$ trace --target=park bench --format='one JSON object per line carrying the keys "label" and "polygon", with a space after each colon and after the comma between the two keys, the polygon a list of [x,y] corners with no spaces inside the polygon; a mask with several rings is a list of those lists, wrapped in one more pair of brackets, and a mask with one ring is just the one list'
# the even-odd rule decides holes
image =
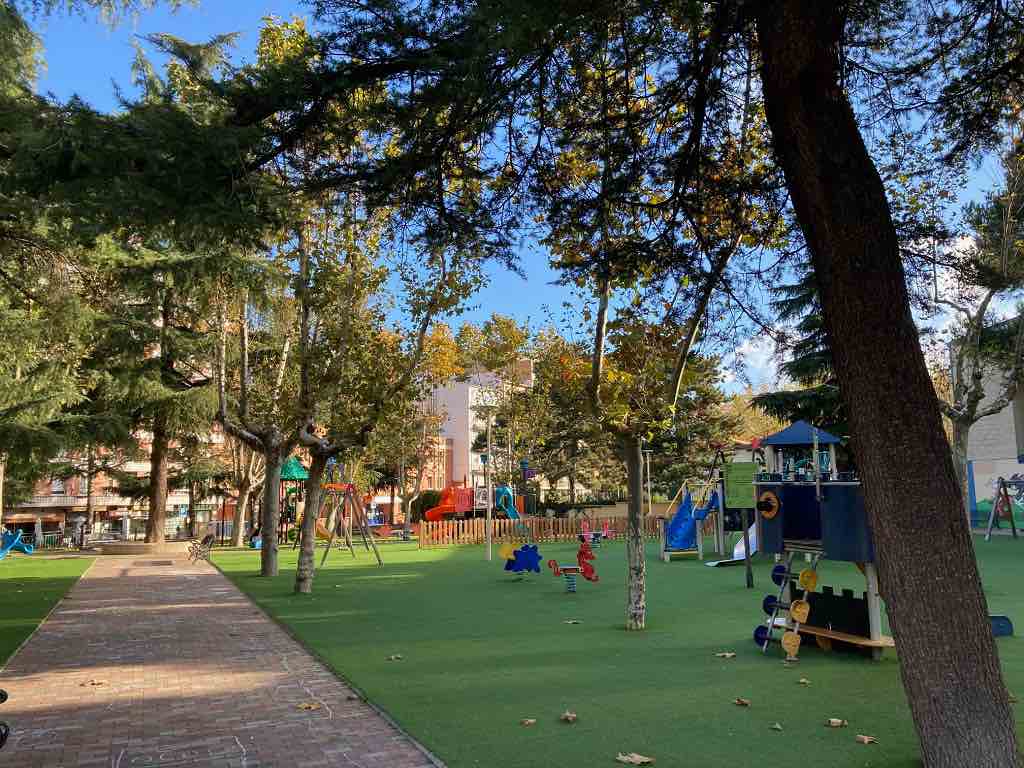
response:
{"label": "park bench", "polygon": [[210,555],[215,539],[214,534],[207,534],[202,540],[192,542],[188,551],[188,557],[190,561],[195,562],[202,560],[209,561]]}
{"label": "park bench", "polygon": [[[3,749],[8,739],[10,731],[8,724],[4,722],[0,722],[0,749]],[[4,703],[7,700],[8,696],[5,690],[0,689],[0,704]]]}

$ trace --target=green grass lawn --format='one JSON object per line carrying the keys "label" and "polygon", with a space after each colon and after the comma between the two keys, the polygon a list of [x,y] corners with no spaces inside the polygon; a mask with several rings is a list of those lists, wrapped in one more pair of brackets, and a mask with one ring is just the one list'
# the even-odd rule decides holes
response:
{"label": "green grass lawn", "polygon": [[[633,751],[656,758],[658,766],[763,766],[906,767],[919,765],[915,739],[893,652],[879,663],[854,655],[823,652],[805,642],[799,664],[786,668],[777,645],[764,656],[751,640],[769,584],[767,559],[757,562],[754,591],[745,589],[742,568],[710,569],[697,562],[660,563],[652,545],[648,565],[648,629],[640,634],[623,631],[625,566],[623,546],[614,543],[597,550],[598,584],[580,582],[578,594],[565,594],[563,581],[546,571],[520,583],[504,572],[500,562],[485,563],[480,546],[422,551],[401,544],[384,548],[385,566],[377,569],[365,551],[354,562],[347,553],[333,552],[325,570],[318,572],[314,596],[291,595],[295,554],[282,548],[282,575],[272,581],[255,576],[259,556],[254,552],[217,552],[216,563],[245,591],[451,767],[515,765],[574,766],[613,765],[616,753]],[[1024,541],[977,542],[992,613],[1007,613],[1024,628]],[[1008,637],[998,643],[1010,691],[1024,692],[1024,640]],[[863,589],[863,579],[852,565],[824,561],[820,567],[821,583]],[[573,560],[572,545],[541,545],[545,559]],[[828,716],[849,720],[848,729],[824,728]],[[559,723],[559,714],[568,708],[579,714],[575,725]],[[855,742],[856,734],[875,735],[879,744],[867,746]],[[733,660],[717,659],[715,652],[736,651]],[[751,700],[749,709],[734,705],[736,696]],[[520,726],[522,718],[537,718],[534,727]]]}
{"label": "green grass lawn", "polygon": [[2,666],[47,615],[55,604],[65,595],[91,563],[93,559],[84,557],[46,557],[38,555],[29,556],[13,553],[0,561],[0,666]]}

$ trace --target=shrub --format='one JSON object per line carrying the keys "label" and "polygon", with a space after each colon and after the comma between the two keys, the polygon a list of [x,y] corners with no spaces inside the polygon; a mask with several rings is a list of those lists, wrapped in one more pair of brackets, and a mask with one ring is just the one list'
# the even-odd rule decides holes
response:
{"label": "shrub", "polygon": [[422,521],[423,515],[426,510],[438,505],[441,498],[442,492],[438,490],[424,490],[410,505],[411,522],[418,522]]}

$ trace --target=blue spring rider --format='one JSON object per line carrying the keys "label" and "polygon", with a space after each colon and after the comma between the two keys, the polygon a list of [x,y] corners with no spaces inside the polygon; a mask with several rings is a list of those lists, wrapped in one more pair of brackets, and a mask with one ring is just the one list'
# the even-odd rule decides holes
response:
{"label": "blue spring rider", "polygon": [[542,557],[538,550],[538,546],[534,544],[525,544],[517,549],[506,543],[499,551],[499,555],[506,560],[504,570],[510,572],[520,574],[531,571],[539,574]]}
{"label": "blue spring rider", "polygon": [[4,532],[2,536],[2,545],[0,545],[0,560],[6,557],[9,552],[16,549],[30,556],[34,551],[34,546],[22,541],[23,532],[20,529],[15,532]]}

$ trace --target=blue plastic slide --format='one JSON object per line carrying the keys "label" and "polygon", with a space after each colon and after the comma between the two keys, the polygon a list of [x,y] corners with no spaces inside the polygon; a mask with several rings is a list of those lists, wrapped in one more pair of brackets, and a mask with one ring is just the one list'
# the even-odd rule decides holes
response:
{"label": "blue plastic slide", "polygon": [[667,550],[680,550],[691,549],[696,546],[695,529],[695,522],[693,518],[693,503],[691,493],[687,491],[675,514],[666,526],[665,537],[665,546]]}
{"label": "blue plastic slide", "polygon": [[495,505],[496,509],[503,512],[511,519],[518,519],[519,515],[515,505],[513,493],[509,487],[503,485],[495,488]]}
{"label": "blue plastic slide", "polygon": [[665,546],[667,551],[696,549],[696,539],[699,522],[703,521],[711,511],[717,509],[718,505],[717,491],[713,492],[705,506],[698,508],[694,508],[692,497],[688,490],[676,513],[666,527]]}
{"label": "blue plastic slide", "polygon": [[29,555],[33,553],[34,549],[32,545],[22,542],[22,536],[23,532],[18,530],[14,533],[4,532],[2,536],[2,545],[0,545],[0,560],[6,557],[9,552],[14,549],[18,549],[24,553]]}

